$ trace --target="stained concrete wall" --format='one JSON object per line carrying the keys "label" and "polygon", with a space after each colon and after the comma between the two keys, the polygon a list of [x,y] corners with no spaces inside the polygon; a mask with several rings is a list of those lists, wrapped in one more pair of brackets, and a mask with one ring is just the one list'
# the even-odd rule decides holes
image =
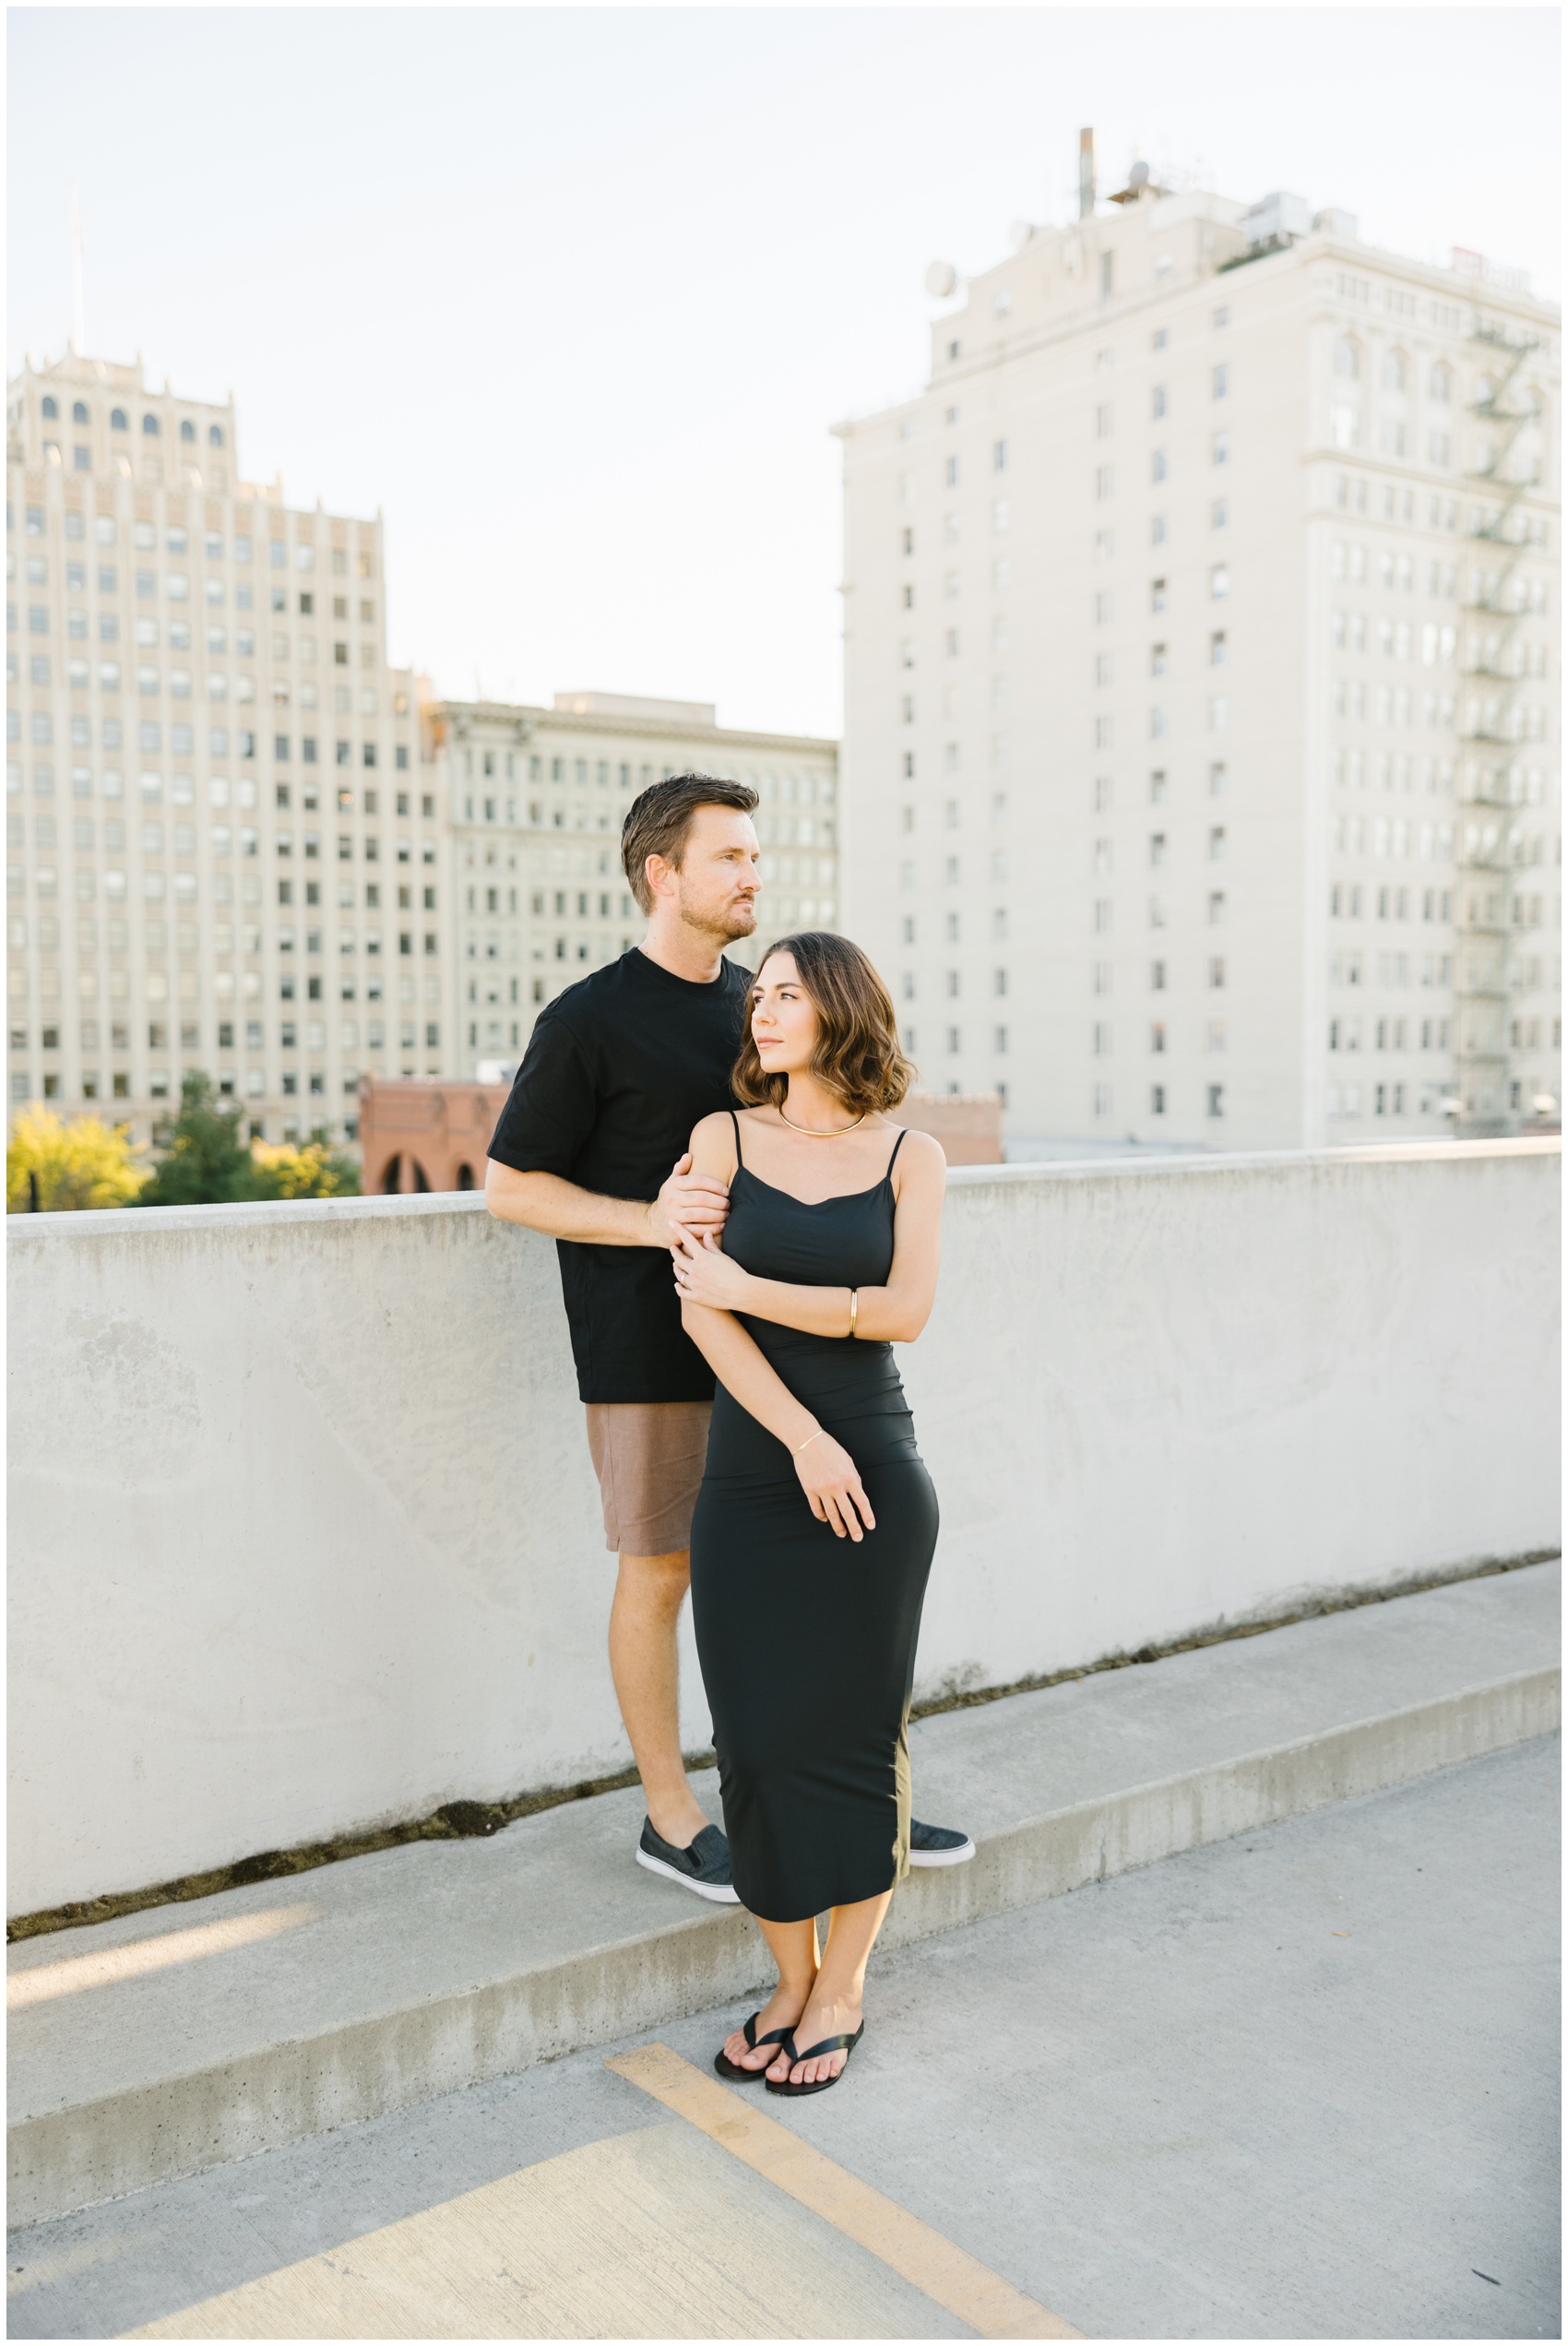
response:
{"label": "stained concrete wall", "polygon": [[[549,1243],[490,1221],[479,1198],[440,1197],[11,1218],[11,1913],[126,1888],[363,1825],[612,1770],[626,1760],[602,1653],[613,1564],[604,1552]],[[1553,1547],[1557,1539],[1556,1142],[1519,1141],[1296,1157],[956,1170],[950,1176],[942,1293],[927,1336],[901,1355],[944,1522],[921,1637],[918,1691],[1016,1681],[1330,1592]],[[693,1747],[707,1735],[699,1680],[686,1669],[683,1734]]]}

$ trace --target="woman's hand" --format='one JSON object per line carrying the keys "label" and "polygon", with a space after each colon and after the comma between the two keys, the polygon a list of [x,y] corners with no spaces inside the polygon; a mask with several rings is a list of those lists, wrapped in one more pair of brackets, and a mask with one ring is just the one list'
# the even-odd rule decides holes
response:
{"label": "woman's hand", "polygon": [[677,1226],[671,1248],[677,1289],[682,1299],[721,1310],[744,1311],[751,1276],[719,1250],[710,1231],[701,1234]]}
{"label": "woman's hand", "polygon": [[850,1455],[827,1433],[820,1432],[796,1452],[792,1462],[814,1516],[830,1525],[837,1536],[859,1542],[863,1537],[861,1522],[866,1530],[875,1529],[873,1513]]}

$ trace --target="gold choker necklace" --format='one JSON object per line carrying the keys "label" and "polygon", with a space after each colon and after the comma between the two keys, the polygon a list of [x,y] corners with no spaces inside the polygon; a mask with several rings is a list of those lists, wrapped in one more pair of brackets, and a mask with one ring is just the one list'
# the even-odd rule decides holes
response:
{"label": "gold choker necklace", "polygon": [[820,1131],[795,1124],[787,1114],[781,1105],[777,1109],[782,1120],[791,1129],[804,1137],[842,1137],[858,1128],[865,1120],[868,1112],[862,1112],[853,1124],[849,1126],[833,1130]]}

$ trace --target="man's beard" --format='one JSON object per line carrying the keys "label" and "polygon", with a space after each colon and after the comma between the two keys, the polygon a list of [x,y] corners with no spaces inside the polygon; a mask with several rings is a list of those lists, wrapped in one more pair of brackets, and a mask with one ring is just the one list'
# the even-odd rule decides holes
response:
{"label": "man's beard", "polygon": [[692,910],[683,906],[682,921],[703,935],[720,939],[726,944],[752,935],[756,927],[757,918],[754,901],[742,899],[710,916],[701,918]]}

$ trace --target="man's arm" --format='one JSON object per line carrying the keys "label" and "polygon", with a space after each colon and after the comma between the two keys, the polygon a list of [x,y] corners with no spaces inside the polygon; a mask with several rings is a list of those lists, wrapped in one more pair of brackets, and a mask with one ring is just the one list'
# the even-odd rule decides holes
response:
{"label": "man's arm", "polygon": [[697,1233],[720,1230],[728,1213],[728,1194],[724,1184],[692,1173],[689,1151],[679,1160],[654,1200],[621,1199],[593,1194],[556,1174],[541,1171],[520,1172],[492,1158],[487,1161],[485,1197],[492,1216],[539,1231],[549,1236],[588,1244],[669,1248],[674,1244],[676,1227]]}

